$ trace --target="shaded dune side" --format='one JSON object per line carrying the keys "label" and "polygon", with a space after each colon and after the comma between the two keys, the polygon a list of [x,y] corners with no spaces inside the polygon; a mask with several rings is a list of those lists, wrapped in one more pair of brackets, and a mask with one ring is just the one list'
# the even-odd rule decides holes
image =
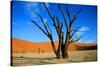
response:
{"label": "shaded dune side", "polygon": [[77,46],[77,50],[93,50],[97,49],[97,45],[95,44],[80,44],[78,45]]}
{"label": "shaded dune side", "polygon": [[[12,52],[16,53],[23,52],[21,53],[30,52],[52,52],[52,50],[53,52],[52,47],[50,42],[31,42],[19,39],[15,38],[12,38]],[[97,49],[97,48],[96,44],[84,44],[72,43],[68,48],[69,51],[73,51],[82,50],[90,50]],[[57,41],[54,42],[57,48],[58,45],[58,42]]]}

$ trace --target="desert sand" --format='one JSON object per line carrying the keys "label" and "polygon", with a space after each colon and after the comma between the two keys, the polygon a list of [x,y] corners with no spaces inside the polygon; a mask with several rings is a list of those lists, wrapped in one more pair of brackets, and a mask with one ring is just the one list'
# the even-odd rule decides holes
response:
{"label": "desert sand", "polygon": [[96,50],[86,50],[84,51],[69,51],[68,54],[69,54],[69,58],[67,59],[57,59],[55,58],[55,54],[53,52],[41,53],[13,53],[12,58],[12,65],[15,66],[29,66],[36,65],[51,64],[56,64],[69,63],[84,62],[96,61],[97,59],[97,54]]}
{"label": "desert sand", "polygon": [[[69,63],[81,62],[96,61],[97,59],[97,52],[96,48],[97,50],[96,46],[97,48],[96,44],[83,44],[73,43],[69,46],[68,51],[68,55],[70,56],[66,59],[56,59],[56,57],[52,49],[51,44],[50,42],[31,42],[15,38],[12,39],[12,45],[11,43],[12,47],[12,57],[11,55],[12,59],[12,64],[10,65],[17,66],[28,66],[37,65],[50,64]],[[55,41],[55,45],[57,46],[57,41]]]}

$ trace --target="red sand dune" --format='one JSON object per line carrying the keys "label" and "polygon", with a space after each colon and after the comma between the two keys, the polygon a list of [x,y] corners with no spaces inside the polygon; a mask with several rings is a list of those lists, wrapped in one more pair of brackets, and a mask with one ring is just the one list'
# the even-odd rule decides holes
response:
{"label": "red sand dune", "polygon": [[[16,53],[21,52],[25,53],[23,52],[49,52],[53,51],[52,48],[51,43],[49,42],[31,42],[19,39],[15,38],[12,38],[12,52],[16,52]],[[96,44],[81,44],[73,43],[69,46],[68,50],[71,51],[81,50],[85,50],[96,49]],[[55,43],[56,47],[58,43],[57,44],[57,40]]]}

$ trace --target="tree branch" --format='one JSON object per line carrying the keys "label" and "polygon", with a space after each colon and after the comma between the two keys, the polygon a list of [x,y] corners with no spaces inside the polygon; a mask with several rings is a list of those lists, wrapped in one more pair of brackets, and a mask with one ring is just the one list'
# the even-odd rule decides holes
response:
{"label": "tree branch", "polygon": [[79,36],[81,37],[78,37],[74,40],[73,38],[70,42],[70,43],[79,41],[83,36]]}
{"label": "tree branch", "polygon": [[77,15],[82,11],[81,9],[77,12],[76,13],[73,18],[72,21],[72,25],[74,22],[77,18]]}
{"label": "tree branch", "polygon": [[58,6],[61,13],[64,19],[65,24],[68,31],[68,26],[65,15],[64,14],[64,13],[61,8],[60,3]]}
{"label": "tree branch", "polygon": [[43,1],[43,4],[45,8],[47,11],[47,12],[53,23],[53,24],[57,25],[56,24],[53,18],[50,13],[49,9],[47,7]]}
{"label": "tree branch", "polygon": [[51,15],[49,10],[43,1],[43,4],[45,8],[46,9],[49,16],[52,21],[57,33],[58,34],[57,24],[55,23],[55,19],[54,21],[55,17],[54,15],[54,19],[52,16]]}
{"label": "tree branch", "polygon": [[[71,36],[70,34],[72,26],[74,22],[77,18],[77,15],[82,11],[80,10],[77,12],[76,13],[74,16],[74,17],[71,21],[71,17],[70,12],[69,13],[67,8],[67,11],[66,11],[69,18],[70,22],[67,33],[66,32],[65,44],[66,46],[67,41],[71,39],[74,34]],[[67,37],[70,36],[72,37]],[[75,33],[75,32],[74,31],[74,33]]]}
{"label": "tree branch", "polygon": [[39,13],[35,12],[36,15],[40,18],[42,22],[44,27],[45,27],[45,29],[49,36],[49,34],[50,34],[46,26],[46,24],[45,24],[43,19]]}
{"label": "tree branch", "polygon": [[66,9],[66,12],[70,21],[71,21],[71,11],[72,7],[69,12],[67,7]]}
{"label": "tree branch", "polygon": [[34,23],[44,34],[48,36],[48,35],[37,23],[33,20],[32,19],[32,23]]}
{"label": "tree branch", "polygon": [[72,38],[75,34],[76,33],[78,32],[81,27],[79,27],[74,30],[73,31],[73,32],[71,36],[71,40]]}
{"label": "tree branch", "polygon": [[49,25],[47,24],[49,23],[46,23],[48,28],[49,28],[50,32],[51,35],[52,33],[52,31]]}

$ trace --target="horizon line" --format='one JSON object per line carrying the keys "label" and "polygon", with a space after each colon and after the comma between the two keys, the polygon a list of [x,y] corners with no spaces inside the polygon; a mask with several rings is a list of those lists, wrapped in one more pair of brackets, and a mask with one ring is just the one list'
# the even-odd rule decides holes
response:
{"label": "horizon line", "polygon": [[[49,41],[32,41],[19,38],[11,37],[11,41],[13,39],[17,39],[25,41],[38,43],[45,42],[51,42]],[[83,43],[77,42],[75,43],[82,44],[98,44],[96,43]],[[59,42],[56,40],[54,40],[54,42]]]}

